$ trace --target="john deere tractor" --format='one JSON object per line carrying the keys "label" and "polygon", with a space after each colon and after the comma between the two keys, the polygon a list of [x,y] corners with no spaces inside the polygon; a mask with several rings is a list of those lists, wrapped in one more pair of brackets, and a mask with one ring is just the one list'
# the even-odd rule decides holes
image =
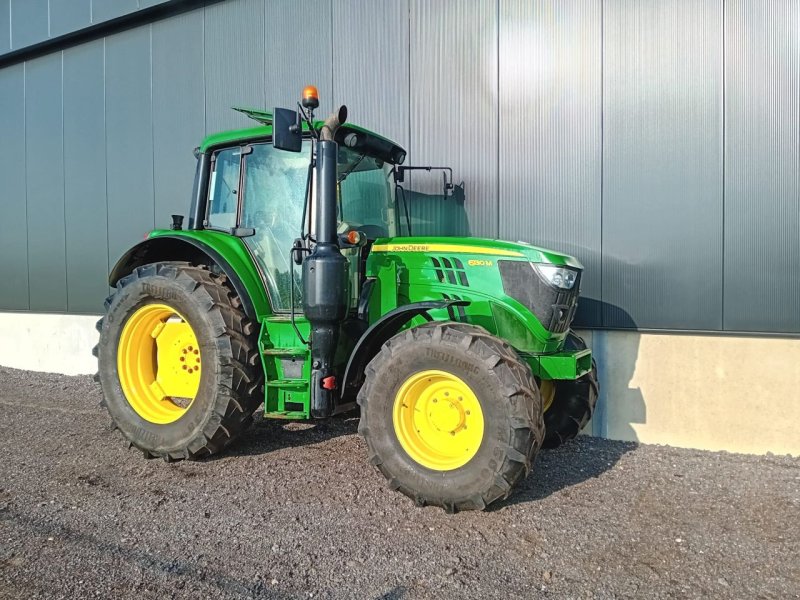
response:
{"label": "john deere tractor", "polygon": [[540,446],[555,447],[576,436],[590,417],[599,391],[591,351],[570,330],[579,295],[582,267],[575,258],[524,243],[465,237],[413,236],[407,196],[403,191],[405,150],[394,142],[348,122],[344,106],[322,123],[313,117],[320,101],[310,85],[295,109],[276,108],[273,113],[237,108],[259,123],[256,127],[210,135],[196,151],[197,167],[188,219],[174,214],[171,229],[155,230],[118,260],[108,278],[115,291],[107,300],[96,353],[105,404],[118,430],[146,456],[169,460],[194,459],[220,452],[247,428],[257,407],[263,403],[265,417],[283,419],[323,419],[360,408],[359,431],[368,446],[369,460],[394,488],[422,505],[437,505],[449,511],[481,509],[508,494],[529,471]]}

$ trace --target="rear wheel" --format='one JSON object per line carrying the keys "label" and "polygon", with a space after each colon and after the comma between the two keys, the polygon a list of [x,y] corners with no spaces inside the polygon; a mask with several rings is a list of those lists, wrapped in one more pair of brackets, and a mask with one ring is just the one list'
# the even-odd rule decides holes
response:
{"label": "rear wheel", "polygon": [[[544,448],[555,448],[576,437],[591,418],[597,400],[599,389],[596,364],[593,358],[591,371],[579,379],[572,381],[561,380],[550,382],[542,382],[542,390],[551,392],[552,398],[544,413],[545,432]],[[583,339],[570,331],[565,343],[565,350],[583,350],[587,347]]]}
{"label": "rear wheel", "polygon": [[357,398],[361,409],[360,431],[369,446],[370,460],[387,478],[391,487],[414,499],[418,505],[438,505],[449,511],[482,509],[499,498],[507,497],[517,482],[528,474],[544,435],[539,391],[528,366],[521,362],[511,347],[479,327],[450,323],[431,323],[400,333],[388,341],[366,369],[366,381]]}
{"label": "rear wheel", "polygon": [[150,457],[162,457],[167,460],[190,459],[218,452],[234,439],[251,421],[252,413],[261,401],[257,394],[262,383],[255,328],[243,313],[239,299],[225,284],[224,276],[214,275],[205,268],[184,263],[157,263],[139,267],[118,282],[116,292],[106,301],[107,313],[98,323],[100,342],[95,350],[99,363],[99,377],[106,407],[115,425],[131,443]]}

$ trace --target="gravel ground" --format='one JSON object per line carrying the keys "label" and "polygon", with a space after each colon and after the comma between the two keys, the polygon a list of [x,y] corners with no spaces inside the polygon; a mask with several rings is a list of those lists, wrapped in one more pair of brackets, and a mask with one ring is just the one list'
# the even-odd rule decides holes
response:
{"label": "gravel ground", "polygon": [[756,457],[623,443],[583,437],[561,449],[542,453],[531,476],[508,501],[488,512],[447,515],[438,508],[415,509],[410,500],[388,490],[381,476],[366,464],[366,450],[352,418],[317,424],[259,421],[237,445],[215,460],[172,464],[146,460],[126,446],[99,405],[99,388],[89,377],[67,377],[0,368],[0,450],[0,598],[33,598],[435,598],[800,597],[800,460],[786,457]]}

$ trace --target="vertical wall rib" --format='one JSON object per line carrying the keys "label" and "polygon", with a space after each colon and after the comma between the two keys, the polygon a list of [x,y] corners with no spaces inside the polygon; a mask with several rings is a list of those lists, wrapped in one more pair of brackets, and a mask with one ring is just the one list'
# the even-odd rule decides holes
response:
{"label": "vertical wall rib", "polygon": [[68,312],[101,312],[107,289],[106,277],[109,270],[108,257],[108,208],[106,198],[106,167],[104,88],[104,47],[102,39],[64,51],[64,151],[66,246],[66,265],[68,276]]}
{"label": "vertical wall rib", "polygon": [[24,310],[29,309],[28,278],[26,177],[25,102],[25,66],[20,64],[0,71],[0,131],[2,135],[0,146],[0,179],[3,183],[0,198],[2,213],[0,221],[0,305],[3,309]]}

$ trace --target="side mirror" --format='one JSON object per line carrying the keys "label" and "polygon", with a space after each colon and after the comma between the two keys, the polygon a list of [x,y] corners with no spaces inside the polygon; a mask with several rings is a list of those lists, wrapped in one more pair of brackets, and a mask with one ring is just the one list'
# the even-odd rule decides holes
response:
{"label": "side mirror", "polygon": [[294,152],[300,152],[302,148],[302,128],[298,126],[298,120],[296,110],[275,107],[273,114],[273,145],[276,149]]}

